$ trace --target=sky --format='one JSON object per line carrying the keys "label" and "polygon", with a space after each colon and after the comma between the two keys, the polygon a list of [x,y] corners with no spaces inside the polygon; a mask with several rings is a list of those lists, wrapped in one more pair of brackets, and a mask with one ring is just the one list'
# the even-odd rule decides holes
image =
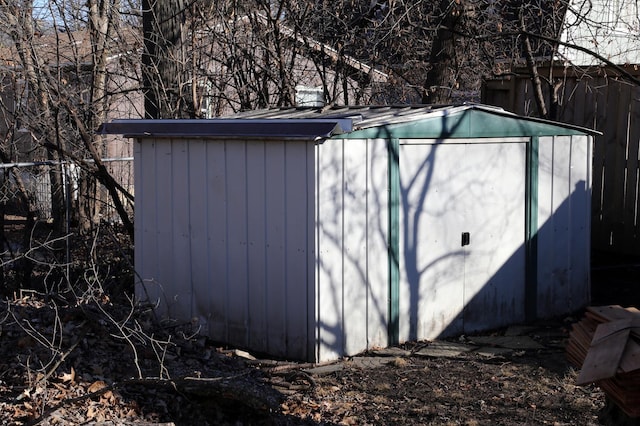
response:
{"label": "sky", "polygon": [[51,14],[47,5],[47,0],[34,0],[33,15],[34,19],[39,19],[50,20]]}

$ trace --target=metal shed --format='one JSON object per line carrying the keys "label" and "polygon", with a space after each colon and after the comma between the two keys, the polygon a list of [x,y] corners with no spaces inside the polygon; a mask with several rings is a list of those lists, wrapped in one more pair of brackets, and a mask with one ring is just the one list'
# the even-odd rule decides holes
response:
{"label": "metal shed", "polygon": [[214,339],[272,355],[318,362],[412,339],[427,339],[488,329],[569,312],[588,304],[590,291],[590,209],[592,133],[585,129],[511,114],[499,109],[480,105],[440,106],[301,108],[254,111],[218,120],[122,120],[104,124],[101,131],[135,138],[135,265],[140,278],[138,295],[159,301],[161,315],[200,324],[202,332]]}

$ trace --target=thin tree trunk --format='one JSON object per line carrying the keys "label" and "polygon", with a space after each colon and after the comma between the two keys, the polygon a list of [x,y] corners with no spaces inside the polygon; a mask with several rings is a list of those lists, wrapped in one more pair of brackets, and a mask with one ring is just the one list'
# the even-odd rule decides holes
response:
{"label": "thin tree trunk", "polygon": [[542,88],[542,84],[535,61],[533,57],[532,48],[527,32],[523,14],[521,14],[521,29],[523,33],[522,40],[523,49],[528,69],[531,74],[531,80],[533,87],[534,96],[540,117],[543,118],[548,118],[549,113],[548,112]]}

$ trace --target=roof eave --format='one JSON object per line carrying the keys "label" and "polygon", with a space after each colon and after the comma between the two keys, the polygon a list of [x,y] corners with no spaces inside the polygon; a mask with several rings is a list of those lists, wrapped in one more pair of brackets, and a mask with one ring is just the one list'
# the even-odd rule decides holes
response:
{"label": "roof eave", "polygon": [[109,134],[122,135],[129,138],[145,139],[174,138],[178,137],[234,140],[249,139],[272,140],[316,140],[328,138],[337,134],[351,131],[353,127],[352,120],[348,119],[250,119],[170,120],[155,120],[116,120],[101,125],[97,132],[104,135]]}

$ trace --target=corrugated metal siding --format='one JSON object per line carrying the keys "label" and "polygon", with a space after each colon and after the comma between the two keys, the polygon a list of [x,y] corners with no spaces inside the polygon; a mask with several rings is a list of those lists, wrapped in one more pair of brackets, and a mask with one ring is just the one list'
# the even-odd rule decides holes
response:
{"label": "corrugated metal siding", "polygon": [[539,221],[538,244],[538,312],[541,317],[550,317],[566,313],[583,307],[588,303],[590,296],[589,270],[590,266],[590,248],[591,150],[590,136],[559,136],[540,138],[540,161],[538,195],[538,217]]}
{"label": "corrugated metal siding", "polygon": [[314,177],[313,143],[297,143],[249,141],[205,141],[198,139],[163,139],[136,144],[136,173],[143,188],[137,192],[136,225],[136,264],[145,282],[144,290],[139,288],[139,296],[160,300],[160,313],[171,318],[191,318],[206,330],[210,337],[259,351],[302,359],[308,358],[308,305],[313,306],[314,225],[312,220]]}
{"label": "corrugated metal siding", "polygon": [[386,140],[347,140],[333,139],[325,142],[317,147],[317,241],[318,253],[316,294],[317,316],[318,360],[323,361],[346,355],[352,355],[368,349],[387,345],[388,260],[387,255],[387,161]]}

